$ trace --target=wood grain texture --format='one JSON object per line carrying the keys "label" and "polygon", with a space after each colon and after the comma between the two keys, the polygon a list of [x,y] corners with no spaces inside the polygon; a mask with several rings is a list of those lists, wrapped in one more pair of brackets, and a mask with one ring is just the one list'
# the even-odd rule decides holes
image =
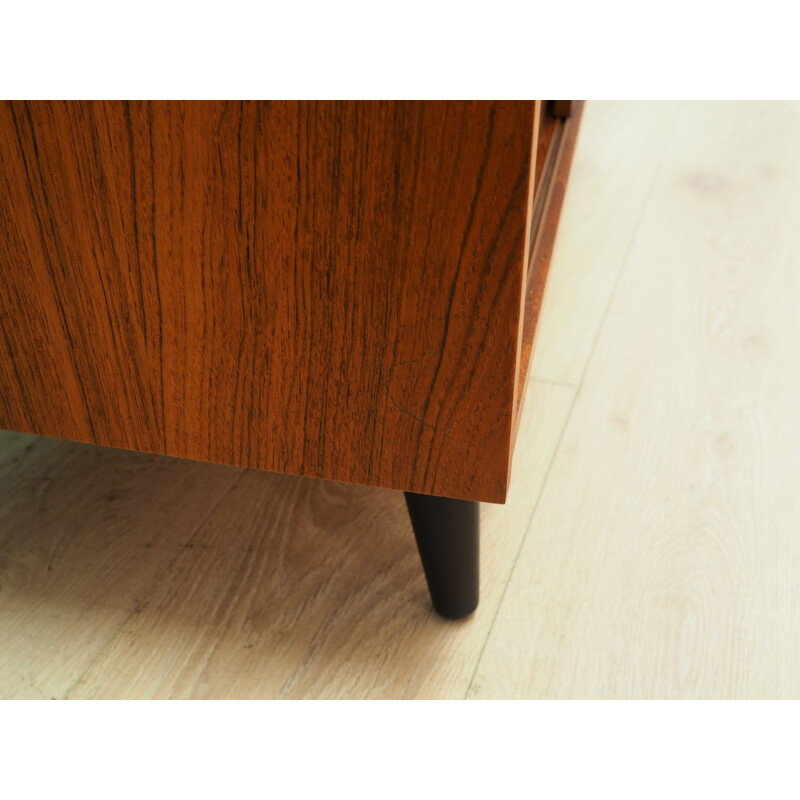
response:
{"label": "wood grain texture", "polygon": [[0,427],[107,445],[289,473],[488,501],[503,501],[508,487],[534,110],[533,102],[336,103],[242,102],[10,102],[0,108]]}
{"label": "wood grain texture", "polygon": [[[800,192],[800,104],[690,103],[682,107],[662,157],[654,140],[650,151],[660,165],[568,423],[472,687],[471,696],[481,698],[800,698],[800,495],[796,489],[800,470],[800,314]],[[618,107],[612,112],[621,125],[635,116]]]}

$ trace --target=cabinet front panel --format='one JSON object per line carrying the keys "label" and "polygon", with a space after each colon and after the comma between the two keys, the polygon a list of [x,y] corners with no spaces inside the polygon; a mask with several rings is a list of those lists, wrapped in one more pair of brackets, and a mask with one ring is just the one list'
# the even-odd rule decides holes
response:
{"label": "cabinet front panel", "polygon": [[13,102],[0,105],[0,427],[176,456],[479,500],[503,501],[507,489],[533,123],[534,102],[180,102]]}

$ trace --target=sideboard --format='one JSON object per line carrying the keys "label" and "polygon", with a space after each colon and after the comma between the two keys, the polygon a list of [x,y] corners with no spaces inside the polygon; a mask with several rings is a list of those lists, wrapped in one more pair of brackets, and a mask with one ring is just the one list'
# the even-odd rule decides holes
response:
{"label": "sideboard", "polygon": [[564,101],[387,102],[45,101],[0,104],[0,427],[120,448],[404,490],[435,609],[449,619],[469,615],[478,603],[478,502],[504,503],[538,316],[583,105]]}

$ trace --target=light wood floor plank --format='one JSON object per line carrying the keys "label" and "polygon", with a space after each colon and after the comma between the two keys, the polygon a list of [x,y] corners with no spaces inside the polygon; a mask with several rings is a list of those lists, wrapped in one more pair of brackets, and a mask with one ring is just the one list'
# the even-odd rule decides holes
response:
{"label": "light wood floor plank", "polygon": [[183,549],[185,537],[201,523],[241,474],[239,470],[28,436],[3,436],[0,460],[0,698],[62,698],[98,655],[155,579]]}
{"label": "light wood floor plank", "polygon": [[579,384],[619,272],[633,238],[654,179],[658,162],[671,133],[680,104],[660,102],[623,103],[609,102],[589,102],[585,109],[555,245],[538,328],[531,375],[538,379],[575,385]]}
{"label": "light wood floor plank", "polygon": [[71,697],[332,698],[464,697],[575,393],[573,388],[530,383],[529,412],[521,432],[525,446],[518,459],[508,506],[483,505],[482,612],[459,624],[447,624],[433,614],[401,493],[265,473],[247,472],[192,538],[191,543],[160,578],[72,692]]}
{"label": "light wood floor plank", "polygon": [[682,109],[650,200],[470,692],[477,698],[767,698],[800,696],[800,372],[800,110],[796,104],[690,104]]}

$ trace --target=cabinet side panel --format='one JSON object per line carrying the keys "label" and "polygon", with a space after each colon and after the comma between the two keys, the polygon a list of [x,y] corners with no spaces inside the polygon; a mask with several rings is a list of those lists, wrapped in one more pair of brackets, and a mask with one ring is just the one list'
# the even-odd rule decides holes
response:
{"label": "cabinet side panel", "polygon": [[[528,370],[535,348],[535,337],[567,184],[580,126],[584,105],[583,101],[561,101],[552,111],[545,107],[540,127],[536,161],[536,180],[524,303],[523,323],[520,330],[521,342],[514,421],[512,436],[515,441],[523,406]],[[569,117],[562,119],[556,116],[559,109],[570,113]]]}

